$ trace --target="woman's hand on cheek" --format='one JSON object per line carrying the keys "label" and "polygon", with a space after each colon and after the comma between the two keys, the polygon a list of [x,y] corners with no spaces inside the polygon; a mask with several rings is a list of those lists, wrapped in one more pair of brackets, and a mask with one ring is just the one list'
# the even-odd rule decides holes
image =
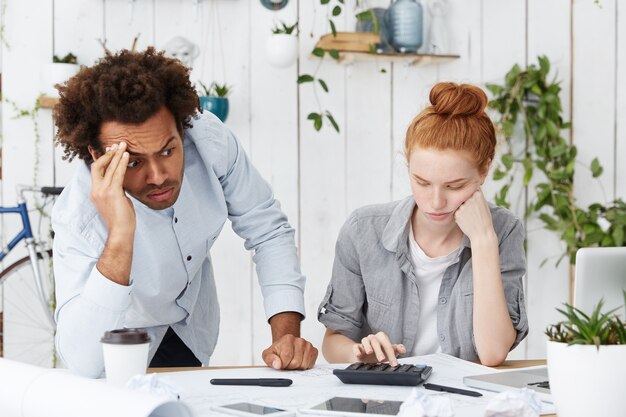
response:
{"label": "woman's hand on cheek", "polygon": [[455,211],[455,219],[458,225],[465,235],[472,241],[478,239],[494,237],[495,233],[493,226],[490,210],[487,202],[480,188]]}

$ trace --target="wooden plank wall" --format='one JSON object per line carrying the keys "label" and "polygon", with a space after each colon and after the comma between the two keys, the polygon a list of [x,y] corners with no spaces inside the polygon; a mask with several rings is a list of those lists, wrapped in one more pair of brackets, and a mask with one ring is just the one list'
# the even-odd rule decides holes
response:
{"label": "wooden plank wall", "polygon": [[[626,42],[624,8],[617,0],[602,0],[600,8],[591,0],[451,0],[447,22],[452,52],[462,57],[450,63],[417,67],[381,60],[340,66],[326,57],[317,74],[327,82],[331,93],[319,93],[320,108],[330,110],[341,127],[339,134],[328,127],[317,133],[306,116],[319,108],[310,84],[298,86],[295,81],[298,74],[315,72],[321,62],[309,54],[319,36],[328,32],[327,8],[312,0],[293,0],[280,12],[267,11],[257,0],[201,0],[196,8],[191,0],[135,0],[131,19],[129,3],[121,0],[46,0],[33,7],[30,2],[6,0],[5,33],[9,47],[2,46],[2,109],[3,159],[2,199],[7,205],[15,200],[15,183],[32,183],[35,155],[40,154],[38,183],[64,185],[79,161],[69,164],[52,145],[54,131],[50,110],[41,109],[38,118],[42,141],[35,150],[32,121],[16,117],[9,99],[22,108],[32,108],[42,87],[39,80],[42,66],[55,54],[76,53],[81,64],[90,64],[103,55],[100,39],[111,49],[128,48],[139,33],[138,49],[151,45],[161,46],[175,35],[185,36],[202,47],[191,76],[196,80],[226,82],[234,86],[227,125],[235,132],[260,172],[270,183],[296,230],[302,268],[307,277],[306,304],[308,316],[303,325],[303,335],[319,346],[324,332],[314,315],[327,285],[333,260],[336,235],[348,214],[359,206],[401,198],[410,193],[402,150],[405,130],[414,115],[426,104],[429,90],[439,80],[475,83],[500,82],[513,64],[535,64],[537,55],[548,54],[553,64],[553,72],[562,82],[565,119],[573,115],[573,141],[579,146],[581,163],[587,164],[597,155],[606,169],[598,187],[581,165],[577,177],[577,196],[581,203],[626,196],[626,170],[620,162],[626,160]],[[226,226],[213,251],[222,315],[220,338],[212,364],[259,364],[261,350],[271,342],[251,257],[233,232]],[[568,299],[570,270],[566,264],[538,266],[546,256],[557,256],[564,247],[555,236],[543,230],[539,222],[528,219],[528,269],[526,289],[531,335],[510,357],[545,358],[544,327],[557,318],[553,308]],[[294,23],[297,19],[301,25],[299,63],[287,69],[275,69],[266,62],[264,47],[272,26],[279,22]],[[354,30],[354,1],[336,21],[339,30]],[[513,188],[515,210],[520,213],[526,196],[520,183]],[[6,239],[17,228],[15,222],[4,220],[1,238]],[[369,6],[387,6],[387,0],[369,0]],[[492,196],[498,185],[487,184],[486,195]]]}

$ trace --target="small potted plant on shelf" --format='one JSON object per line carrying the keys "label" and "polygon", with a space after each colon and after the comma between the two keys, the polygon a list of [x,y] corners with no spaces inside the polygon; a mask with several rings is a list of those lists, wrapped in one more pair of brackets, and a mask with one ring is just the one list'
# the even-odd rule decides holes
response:
{"label": "small potted plant on shelf", "polygon": [[547,343],[547,359],[550,388],[559,417],[586,417],[599,414],[605,417],[614,417],[623,416],[626,409],[626,343],[626,316],[620,317],[617,312],[622,308],[626,309],[626,291],[624,291],[624,306],[602,313],[604,301],[600,301],[589,315],[566,303],[564,309],[556,309],[565,316],[566,320],[550,326],[545,330],[549,339]]}
{"label": "small potted plant on shelf", "polygon": [[269,63],[274,66],[280,68],[285,68],[291,66],[296,60],[298,56],[298,21],[290,26],[281,21],[280,25],[276,25],[272,30],[272,35],[266,40],[266,55]]}
{"label": "small potted plant on shelf", "polygon": [[77,62],[77,57],[71,52],[62,57],[55,55],[53,57],[53,62],[45,65],[42,78],[44,95],[52,97],[59,97],[58,92],[55,87],[56,84],[62,84],[78,72],[80,68]]}
{"label": "small potted plant on shelf", "polygon": [[223,122],[225,122],[227,118],[229,110],[229,103],[228,96],[233,87],[224,84],[220,84],[213,82],[207,87],[205,83],[199,82],[203,94],[200,97],[200,106],[204,109],[209,111],[214,114]]}

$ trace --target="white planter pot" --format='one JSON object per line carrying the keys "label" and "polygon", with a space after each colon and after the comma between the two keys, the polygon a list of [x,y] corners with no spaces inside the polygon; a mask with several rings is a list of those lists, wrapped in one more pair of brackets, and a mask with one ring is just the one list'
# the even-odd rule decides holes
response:
{"label": "white planter pot", "polygon": [[55,84],[62,84],[78,72],[80,68],[80,66],[76,64],[58,63],[45,64],[42,73],[42,91],[46,96],[55,97],[59,97],[58,91],[54,87]]}
{"label": "white planter pot", "polygon": [[294,64],[298,56],[299,49],[298,48],[298,37],[292,34],[289,35],[285,34],[273,34],[266,40],[266,55],[269,63],[274,66],[280,68],[285,68]]}
{"label": "white planter pot", "polygon": [[602,346],[598,349],[591,345],[571,345],[547,341],[547,359],[550,387],[558,417],[588,417],[592,416],[613,417],[624,417],[626,413],[626,345],[612,345]]}

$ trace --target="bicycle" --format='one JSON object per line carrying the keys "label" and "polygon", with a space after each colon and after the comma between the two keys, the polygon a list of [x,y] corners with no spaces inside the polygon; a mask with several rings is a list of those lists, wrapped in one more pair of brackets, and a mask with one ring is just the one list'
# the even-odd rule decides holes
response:
{"label": "bicycle", "polygon": [[[44,202],[37,210],[42,211],[50,202],[50,197],[59,195],[64,188],[58,187],[45,187],[17,186],[18,204],[12,207],[0,206],[0,214],[11,213],[19,214],[21,218],[22,228],[9,242],[7,248],[0,248],[0,262],[24,239],[29,254],[19,259],[0,271],[0,357],[3,357],[44,367],[56,367],[56,353],[54,345],[55,325],[53,315],[55,306],[54,297],[54,285],[52,269],[52,250],[47,243],[34,237],[29,214],[29,209],[24,195],[26,192],[41,193],[44,197]],[[42,225],[39,221],[39,231]]]}

